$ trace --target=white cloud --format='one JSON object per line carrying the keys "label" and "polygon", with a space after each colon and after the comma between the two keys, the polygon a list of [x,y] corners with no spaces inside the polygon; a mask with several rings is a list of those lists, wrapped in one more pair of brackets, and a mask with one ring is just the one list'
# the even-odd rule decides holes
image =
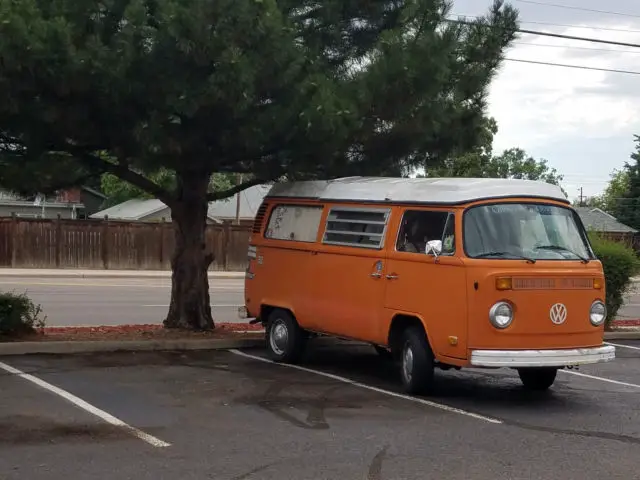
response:
{"label": "white cloud", "polygon": [[[572,196],[582,185],[585,195],[598,194],[606,185],[611,171],[622,166],[633,149],[633,134],[640,134],[640,76],[506,61],[492,84],[489,111],[498,121],[499,131],[494,145],[497,150],[517,146],[525,149],[532,156],[545,158],[567,178],[565,186]],[[640,49],[522,34],[507,54],[507,58],[640,72]],[[513,5],[520,9],[521,27],[525,29],[640,44],[640,18],[597,15],[584,12],[521,4],[514,0]],[[454,14],[483,15],[491,1],[459,0],[454,5]],[[596,0],[584,0],[574,5],[603,9],[602,3]],[[628,1],[616,5],[616,10],[631,12],[638,6]],[[569,27],[548,24],[574,25]]]}

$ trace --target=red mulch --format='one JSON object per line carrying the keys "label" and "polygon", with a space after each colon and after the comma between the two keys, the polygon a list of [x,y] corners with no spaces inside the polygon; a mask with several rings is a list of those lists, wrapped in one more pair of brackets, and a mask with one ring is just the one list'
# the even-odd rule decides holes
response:
{"label": "red mulch", "polygon": [[[262,338],[264,329],[261,324],[235,323],[218,323],[213,331],[207,332],[198,332],[169,329],[157,324],[83,327],[46,327],[33,334],[20,337],[4,338],[0,335],[0,342],[23,341],[93,341],[116,340],[152,340],[175,339],[214,339],[237,338]],[[614,329],[618,327],[640,327],[640,319],[615,320],[610,327]]]}
{"label": "red mulch", "polygon": [[612,326],[617,327],[636,327],[640,326],[640,319],[626,319],[622,320],[615,320],[612,324]]}
{"label": "red mulch", "polygon": [[0,337],[0,341],[93,341],[116,340],[152,340],[175,339],[214,339],[237,338],[263,338],[263,326],[259,324],[253,325],[246,323],[218,323],[213,331],[207,332],[199,332],[171,329],[165,329],[161,324],[84,327],[46,327],[33,334],[27,335],[17,338],[4,338]]}

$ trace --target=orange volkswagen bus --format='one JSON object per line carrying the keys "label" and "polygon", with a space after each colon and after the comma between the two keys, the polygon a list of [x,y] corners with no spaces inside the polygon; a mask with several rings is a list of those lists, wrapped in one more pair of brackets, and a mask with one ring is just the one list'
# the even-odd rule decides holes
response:
{"label": "orange volkswagen bus", "polygon": [[327,335],[369,343],[398,363],[403,387],[408,393],[427,393],[433,388],[435,368],[516,368],[525,389],[543,390],[552,386],[559,368],[614,360],[615,348],[604,344],[605,286],[602,266],[592,251],[583,224],[558,186],[533,181],[506,179],[433,178],[425,179],[355,177],[326,181],[291,182],[274,185],[258,211],[251,235],[245,285],[245,315],[265,325],[266,346],[271,357],[278,362],[299,362],[309,336]]}

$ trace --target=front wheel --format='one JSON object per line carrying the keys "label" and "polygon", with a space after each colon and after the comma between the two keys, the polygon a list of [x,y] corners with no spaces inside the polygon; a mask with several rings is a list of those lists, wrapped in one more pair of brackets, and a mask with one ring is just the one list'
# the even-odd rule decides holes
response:
{"label": "front wheel", "polygon": [[269,355],[275,362],[292,363],[297,363],[302,356],[306,344],[307,336],[305,331],[300,327],[295,319],[288,311],[280,309],[273,310],[268,318],[266,332],[266,344]]}
{"label": "front wheel", "polygon": [[535,391],[544,391],[549,389],[554,383],[557,373],[557,368],[518,368],[518,374],[525,389]]}
{"label": "front wheel", "polygon": [[421,394],[430,392],[432,390],[434,381],[434,356],[426,337],[424,330],[419,327],[412,326],[405,330],[402,337],[401,364],[401,375],[404,391],[410,394]]}

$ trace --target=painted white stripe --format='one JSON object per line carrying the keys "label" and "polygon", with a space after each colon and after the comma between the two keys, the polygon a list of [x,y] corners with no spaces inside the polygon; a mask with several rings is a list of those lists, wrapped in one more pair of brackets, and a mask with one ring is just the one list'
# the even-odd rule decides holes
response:
{"label": "painted white stripe", "polygon": [[608,342],[604,342],[605,344],[613,346],[622,348],[626,348],[636,350],[640,350],[640,347],[633,346],[621,344],[614,343]]}
{"label": "painted white stripe", "polygon": [[503,424],[501,420],[481,415],[446,405],[434,402],[420,398],[402,394],[365,384],[340,376],[292,364],[277,363],[265,358],[248,354],[236,349],[229,349],[230,352],[240,356],[267,363],[288,367],[328,378],[357,387],[376,392],[381,394],[403,399],[409,401],[436,408],[449,412],[458,414],[470,417],[490,423],[497,424]]}
{"label": "painted white stripe", "polygon": [[0,362],[0,368],[11,374],[15,375],[31,382],[46,390],[55,394],[61,397],[80,408],[110,424],[120,428],[130,433],[141,440],[157,448],[162,448],[171,446],[172,445],[131,426],[119,419],[64,390],[30,374],[25,373],[7,364]]}
{"label": "painted white stripe", "polygon": [[[135,283],[125,284],[103,283],[96,283],[50,282],[6,282],[0,281],[0,285],[15,285],[36,286],[59,287],[75,287],[110,288],[125,288],[129,289],[134,288],[157,289],[161,288],[166,289],[170,289],[172,284],[151,284]],[[222,290],[243,291],[245,287],[241,284],[222,284],[210,282],[210,290]]]}
{"label": "painted white stripe", "polygon": [[582,377],[593,379],[609,383],[636,388],[640,388],[640,385],[610,379],[602,377],[576,372],[569,370],[558,370],[561,372]]}
{"label": "painted white stripe", "polygon": [[[244,305],[236,304],[211,304],[211,307],[226,308],[237,308],[244,307]],[[157,304],[150,304],[148,305],[141,305],[144,307],[158,307],[167,308],[170,306],[167,304],[163,305]]]}

